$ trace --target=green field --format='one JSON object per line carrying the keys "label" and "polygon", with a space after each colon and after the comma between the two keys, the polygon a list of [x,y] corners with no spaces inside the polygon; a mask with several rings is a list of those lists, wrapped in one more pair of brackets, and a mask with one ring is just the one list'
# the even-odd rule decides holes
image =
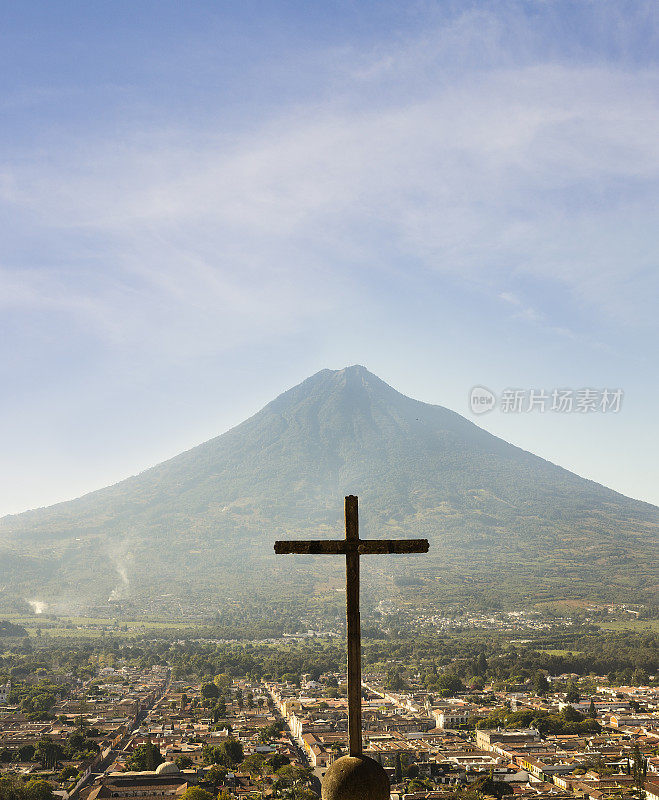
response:
{"label": "green field", "polygon": [[180,631],[182,635],[188,634],[198,628],[197,624],[188,622],[174,621],[118,620],[106,618],[74,617],[53,619],[48,616],[35,615],[3,614],[2,618],[23,626],[31,637],[36,636],[39,629],[42,637],[95,638],[100,636],[117,634],[123,637],[140,636],[150,633]]}
{"label": "green field", "polygon": [[538,652],[550,655],[561,656],[582,655],[583,651],[564,649],[539,649]]}
{"label": "green field", "polygon": [[614,620],[598,623],[600,628],[604,630],[621,631],[629,630],[636,632],[644,632],[659,633],[659,620],[654,619],[652,620],[622,619],[624,620]]}
{"label": "green field", "polygon": [[[116,619],[112,618],[72,617],[55,618],[46,614],[42,615],[8,613],[0,614],[0,618],[22,626],[26,629],[30,637],[36,637],[39,629],[41,638],[94,638],[115,636],[129,638],[147,635],[170,634],[179,632],[182,638],[191,638],[212,636],[207,624],[195,622],[175,620]],[[597,624],[601,630],[614,632],[659,633],[659,620],[639,620],[631,619],[611,619]],[[538,649],[547,655],[565,657],[583,655],[582,651],[573,649],[551,648]]]}

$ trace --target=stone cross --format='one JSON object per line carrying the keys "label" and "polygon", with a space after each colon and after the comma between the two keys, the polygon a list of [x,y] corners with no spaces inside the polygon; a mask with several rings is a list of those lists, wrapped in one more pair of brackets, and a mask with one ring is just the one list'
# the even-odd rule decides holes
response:
{"label": "stone cross", "polygon": [[361,710],[361,652],[359,594],[359,556],[370,554],[402,554],[427,552],[430,546],[427,539],[396,540],[360,540],[359,535],[358,510],[358,498],[352,495],[345,497],[345,540],[276,541],[274,545],[275,554],[346,554],[347,636],[348,733],[350,756],[360,757],[362,753]]}

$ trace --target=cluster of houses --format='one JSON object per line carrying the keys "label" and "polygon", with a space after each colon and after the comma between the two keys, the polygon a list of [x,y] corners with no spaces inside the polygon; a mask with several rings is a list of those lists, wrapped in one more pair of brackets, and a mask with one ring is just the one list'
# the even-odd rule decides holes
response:
{"label": "cluster of houses", "polygon": [[[44,777],[53,782],[61,795],[66,796],[91,777],[94,771],[101,770],[110,761],[115,750],[129,739],[131,732],[166,689],[168,673],[157,670],[140,671],[125,668],[121,670],[103,670],[96,680],[84,683],[69,677],[70,686],[65,698],[58,700],[46,715],[27,714],[20,703],[11,702],[11,686],[7,684],[0,696],[0,766],[4,772],[14,772],[26,778]],[[54,764],[45,765],[39,754],[45,742],[49,743],[57,754]],[[77,734],[85,744],[81,748],[79,758],[71,756],[69,747],[72,737]],[[30,685],[29,675],[25,682]]]}
{"label": "cluster of houses", "polygon": [[[221,790],[238,798],[271,793],[274,776],[267,777],[268,770],[274,771],[276,767],[267,767],[266,759],[277,756],[276,764],[304,764],[304,759],[288,732],[276,730],[279,714],[274,708],[264,685],[236,679],[231,688],[220,719],[203,699],[202,684],[171,680],[166,691],[139,722],[121,748],[115,751],[104,773],[98,775],[80,795],[82,800],[110,797],[118,798],[139,797],[148,799],[170,795],[179,797],[190,786],[208,787],[213,763],[208,758],[208,751],[232,740],[240,743],[244,759],[255,754],[263,758],[265,775],[259,776],[239,763],[225,771]],[[131,758],[137,749],[146,744],[156,747],[163,761],[154,770],[131,771]],[[250,699],[239,703],[236,698],[238,694]]]}
{"label": "cluster of houses", "polygon": [[[363,684],[363,726],[365,754],[382,763],[392,782],[392,794],[406,800],[432,800],[488,777],[507,786],[516,795],[535,797],[542,795],[591,798],[595,800],[639,797],[632,768],[635,753],[643,758],[646,771],[643,790],[648,800],[659,800],[659,687],[598,687],[596,693],[569,703],[563,690],[542,698],[527,692],[470,691],[468,697],[431,698],[421,687],[404,692],[387,691],[382,675],[366,675]],[[322,777],[331,763],[346,752],[347,702],[323,690],[338,677],[327,675],[318,682],[302,682],[301,688],[287,683],[269,683],[266,688],[317,775]],[[577,712],[596,716],[600,730],[583,735],[541,735],[537,729],[481,729],[475,723],[488,717],[495,709],[532,710],[558,715],[569,705]],[[579,676],[564,676],[567,682]]]}
{"label": "cluster of houses", "polygon": [[[60,796],[85,799],[180,796],[191,786],[206,785],[213,765],[209,752],[231,741],[238,741],[251,769],[239,762],[224,771],[222,791],[236,798],[276,796],[278,764],[307,765],[319,781],[336,758],[346,753],[347,705],[341,686],[345,676],[327,673],[316,680],[304,675],[300,685],[284,682],[256,682],[234,679],[220,701],[208,699],[201,684],[172,680],[167,666],[138,669],[102,667],[93,680],[75,685],[66,698],[57,702],[49,720],[36,720],[10,704],[11,686],[0,687],[0,751],[3,767],[30,777],[40,775],[53,781]],[[454,697],[432,697],[419,683],[406,691],[387,690],[385,676],[374,674],[364,676],[362,716],[365,754],[380,762],[390,776],[393,800],[437,800],[488,779],[519,798],[585,798],[589,800],[633,800],[644,790],[646,800],[659,800],[659,687],[610,687],[603,683],[580,699],[568,701],[564,686],[574,675],[552,684],[556,691],[540,698],[529,691],[503,692],[487,687]],[[558,715],[568,707],[597,719],[599,729],[583,734],[542,735],[536,728],[482,727],[496,709],[530,710]],[[96,745],[93,755],[79,762],[60,761],[48,769],[33,756],[40,742],[66,743],[77,729]],[[152,769],[134,772],[133,757],[139,747],[149,744],[160,754]],[[639,787],[634,762],[643,759],[643,787]],[[255,775],[252,756],[271,765]]]}

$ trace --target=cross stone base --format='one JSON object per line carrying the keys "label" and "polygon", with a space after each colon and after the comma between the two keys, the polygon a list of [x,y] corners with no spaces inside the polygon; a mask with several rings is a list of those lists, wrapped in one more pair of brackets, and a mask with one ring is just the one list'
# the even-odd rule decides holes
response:
{"label": "cross stone base", "polygon": [[390,794],[390,784],[388,776],[382,766],[376,761],[363,755],[358,756],[344,756],[336,760],[328,769],[322,781],[321,796],[323,800],[389,800]]}

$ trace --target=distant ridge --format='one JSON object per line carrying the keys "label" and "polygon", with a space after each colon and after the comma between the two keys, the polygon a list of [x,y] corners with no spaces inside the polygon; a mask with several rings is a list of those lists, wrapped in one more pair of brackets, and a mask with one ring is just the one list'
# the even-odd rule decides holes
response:
{"label": "distant ridge", "polygon": [[499,439],[450,410],[408,398],[358,364],[339,370],[322,370],[273,400],[256,414],[228,432],[122,482],[65,503],[0,519],[0,603],[7,606],[35,596],[55,609],[103,607],[143,610],[154,605],[182,613],[208,613],[238,602],[295,603],[317,610],[334,603],[333,582],[340,579],[340,565],[309,558],[276,560],[271,543],[282,536],[335,536],[341,527],[342,497],[349,492],[360,496],[363,535],[424,536],[432,542],[429,556],[401,558],[393,568],[375,556],[368,564],[365,588],[366,603],[385,597],[411,598],[402,576],[413,575],[415,603],[468,603],[487,608],[566,598],[605,600],[650,599],[658,586],[655,568],[659,509],[596,484]]}

